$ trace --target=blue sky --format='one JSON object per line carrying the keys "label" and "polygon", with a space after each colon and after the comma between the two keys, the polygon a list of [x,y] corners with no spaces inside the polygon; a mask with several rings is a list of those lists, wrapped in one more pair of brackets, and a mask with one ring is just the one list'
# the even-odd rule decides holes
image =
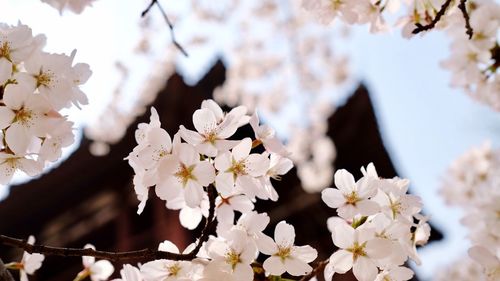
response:
{"label": "blue sky", "polygon": [[[449,88],[450,74],[439,67],[439,62],[447,57],[449,42],[442,32],[435,32],[410,40],[402,39],[399,33],[376,35],[370,35],[364,27],[354,29],[350,41],[340,46],[349,52],[355,77],[366,83],[371,92],[384,141],[401,176],[411,179],[411,191],[423,197],[426,213],[431,215],[433,222],[441,227],[447,237],[445,241],[424,249],[421,253],[424,264],[420,270],[423,277],[429,278],[436,267],[446,264],[460,254],[464,254],[467,247],[464,237],[466,233],[459,223],[460,211],[446,207],[437,192],[442,177],[448,165],[456,158],[472,146],[476,146],[489,139],[495,147],[499,145],[500,114],[474,102],[460,90]],[[136,28],[140,13],[144,6],[144,1],[128,1],[126,5],[120,0],[98,0],[94,7],[77,16],[69,14],[59,18],[58,12],[37,0],[3,1],[0,17],[4,22],[15,24],[19,19],[33,28],[34,33],[46,33],[48,38],[47,51],[70,53],[74,48],[78,48],[77,61],[89,63],[95,73],[84,89],[89,94],[91,105],[76,113],[74,120],[80,123],[88,121],[86,117],[102,110],[118,81],[114,65],[116,60],[129,57],[139,32]],[[151,67],[151,62],[138,61],[141,70],[126,89],[131,92],[135,91]]]}

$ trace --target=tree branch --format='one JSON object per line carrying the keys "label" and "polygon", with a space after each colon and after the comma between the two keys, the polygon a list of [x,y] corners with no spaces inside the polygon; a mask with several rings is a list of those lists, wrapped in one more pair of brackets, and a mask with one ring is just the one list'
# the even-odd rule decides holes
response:
{"label": "tree branch", "polygon": [[195,248],[190,252],[186,254],[180,254],[161,251],[154,249],[144,249],[135,251],[121,252],[114,252],[100,251],[87,248],[64,248],[47,246],[34,244],[35,245],[30,244],[25,240],[10,237],[4,235],[0,235],[0,243],[20,248],[29,253],[38,253],[50,256],[76,257],[89,256],[112,261],[128,261],[132,260],[141,262],[145,262],[157,259],[180,260],[193,260],[196,256],[201,248],[203,243],[207,241],[210,234],[215,228],[217,222],[215,218],[215,205],[216,193],[214,188],[211,184],[207,189],[209,198],[209,215],[207,218],[205,226],[197,243]]}
{"label": "tree branch", "polygon": [[425,25],[419,24],[421,23],[416,23],[416,27],[412,32],[413,34],[417,34],[421,32],[429,30],[435,27],[436,24],[441,20],[442,16],[443,16],[453,0],[446,0],[442,5],[440,9],[437,13],[434,19],[429,24]]}
{"label": "tree branch", "polygon": [[1,258],[0,259],[0,281],[15,281],[11,274],[10,273],[5,266]]}
{"label": "tree branch", "polygon": [[322,272],[327,264],[329,263],[329,259],[327,259],[317,263],[317,264],[310,273],[302,277],[299,281],[308,281]]}
{"label": "tree branch", "polygon": [[142,18],[143,17],[148,14],[152,7],[155,5],[157,6],[161,13],[169,28],[172,40],[173,45],[180,51],[182,52],[184,56],[188,57],[188,54],[186,50],[177,42],[174,31],[174,26],[170,20],[167,14],[161,5],[158,1],[159,0],[151,0],[150,4],[148,6],[141,14]]}
{"label": "tree branch", "polygon": [[460,0],[460,5],[459,3],[458,7],[461,11],[465,21],[466,34],[470,37],[468,38],[471,39],[473,35],[473,30],[470,24],[470,18],[468,12],[467,13],[466,2],[468,0]]}

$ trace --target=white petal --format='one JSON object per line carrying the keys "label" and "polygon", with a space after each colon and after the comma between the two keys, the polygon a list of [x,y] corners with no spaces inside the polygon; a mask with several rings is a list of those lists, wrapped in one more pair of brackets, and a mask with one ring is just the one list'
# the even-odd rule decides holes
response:
{"label": "white petal", "polygon": [[159,244],[158,250],[161,251],[175,253],[180,253],[180,252],[178,248],[175,244],[168,240],[165,240],[165,241]]}
{"label": "white petal", "polygon": [[370,257],[378,259],[386,257],[391,254],[392,244],[390,240],[380,238],[376,238],[367,242],[366,247],[366,252],[368,255]]}
{"label": "white petal", "polygon": [[12,63],[3,57],[0,57],[0,85],[3,85],[7,80],[11,78],[12,72]]}
{"label": "white petal", "polygon": [[295,231],[293,226],[289,224],[284,221],[280,221],[277,225],[275,229],[275,240],[277,244],[283,247],[289,247],[293,246],[295,239]]}
{"label": "white petal", "polygon": [[346,202],[344,195],[338,189],[330,188],[325,188],[321,193],[321,197],[324,202],[331,208],[338,208],[345,204]]}
{"label": "white petal", "polygon": [[18,110],[22,108],[25,102],[30,94],[28,90],[24,87],[22,85],[16,84],[11,84],[6,87],[4,91],[3,102],[4,100],[5,105],[14,110]]}
{"label": "white petal", "polygon": [[209,99],[207,100],[202,101],[201,106],[202,110],[204,108],[211,110],[215,117],[217,121],[217,122],[221,122],[224,116],[224,114],[221,108],[214,100]]}
{"label": "white petal", "polygon": [[378,270],[376,266],[372,260],[368,258],[361,256],[356,260],[356,261],[353,266],[353,273],[358,280],[361,281],[373,281],[376,277]]}
{"label": "white petal", "polygon": [[99,260],[90,267],[91,274],[91,278],[94,280],[105,280],[109,278],[114,271],[114,267],[113,266],[109,261],[105,260]]}
{"label": "white petal", "polygon": [[3,106],[0,106],[0,129],[3,129],[11,124],[13,120],[14,120],[15,114],[12,110],[7,107]]}
{"label": "white petal", "polygon": [[212,164],[206,161],[203,161],[198,163],[195,167],[192,172],[197,181],[203,186],[207,186],[215,181],[215,172],[214,168]]}
{"label": "white petal", "polygon": [[340,273],[342,274],[346,272],[352,268],[353,264],[353,257],[352,253],[349,252],[344,250],[339,250],[331,255],[329,262],[333,267],[334,272]]}
{"label": "white petal", "polygon": [[234,178],[232,173],[219,173],[216,177],[216,188],[219,193],[225,198],[231,196],[233,192],[234,188]]}
{"label": "white petal", "polygon": [[355,231],[350,225],[344,224],[337,224],[335,227],[335,231],[332,236],[334,244],[338,247],[344,249],[351,247],[354,243],[355,235]]}
{"label": "white petal", "polygon": [[22,155],[26,154],[26,151],[30,143],[33,136],[29,133],[25,127],[16,122],[9,127],[6,132],[5,138],[8,145],[11,150],[16,154]]}
{"label": "white petal", "polygon": [[250,175],[254,177],[257,177],[262,176],[268,171],[270,162],[268,158],[262,155],[258,154],[252,154],[247,157],[247,158],[245,162],[245,171]]}
{"label": "white petal", "polygon": [[189,180],[185,188],[185,198],[187,206],[192,208],[200,206],[200,204],[202,200],[204,191],[203,190],[202,186],[198,184],[198,183],[192,180]]}
{"label": "white petal", "polygon": [[200,157],[192,145],[185,143],[181,143],[180,145],[176,147],[175,151],[179,158],[180,162],[189,167],[190,166],[195,164],[199,162]]}
{"label": "white petal", "polygon": [[286,269],[284,264],[279,257],[275,256],[270,257],[264,261],[263,266],[266,272],[272,275],[276,275],[279,276],[285,272],[286,272]]}
{"label": "white petal", "polygon": [[246,158],[249,154],[251,149],[252,143],[251,139],[249,138],[244,138],[239,144],[234,147],[232,151],[232,155],[235,161],[239,161],[238,162]]}
{"label": "white petal", "polygon": [[202,218],[202,214],[199,208],[193,208],[185,207],[183,208],[182,208],[179,214],[179,217],[181,225],[186,228],[190,230],[192,230],[196,228],[199,224],[200,223]]}
{"label": "white petal", "polygon": [[193,123],[195,128],[199,133],[204,134],[208,134],[210,133],[216,128],[217,124],[216,118],[214,114],[211,110],[202,108],[203,109],[196,110],[193,115]]}
{"label": "white petal", "polygon": [[317,250],[308,245],[304,245],[306,246],[297,246],[293,247],[293,256],[298,258],[298,259],[302,260],[307,263],[314,261],[317,258],[318,254]]}
{"label": "white petal", "polygon": [[336,187],[343,193],[350,193],[354,188],[356,184],[354,180],[354,178],[351,173],[344,169],[340,169],[342,170],[337,170],[334,176],[335,184]]}
{"label": "white petal", "polygon": [[293,258],[288,258],[286,259],[285,260],[285,267],[288,273],[292,275],[293,276],[301,276],[306,274],[312,271],[312,267],[305,262],[299,259]]}
{"label": "white petal", "polygon": [[273,255],[277,253],[278,252],[278,248],[276,244],[272,238],[264,234],[260,235],[256,241],[258,248],[260,252],[266,255]]}

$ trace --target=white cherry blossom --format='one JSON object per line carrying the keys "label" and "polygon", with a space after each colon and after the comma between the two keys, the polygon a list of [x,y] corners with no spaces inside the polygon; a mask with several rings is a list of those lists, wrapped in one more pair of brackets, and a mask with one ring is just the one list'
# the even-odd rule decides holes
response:
{"label": "white cherry blossom", "polygon": [[[110,262],[106,260],[102,260],[96,261],[95,257],[87,256],[83,256],[82,261],[84,268],[81,272],[80,271],[74,281],[79,281],[83,280],[88,277],[93,281],[103,281],[108,279],[114,271],[114,267]],[[88,244],[83,247],[88,248],[95,250],[95,246]]]}

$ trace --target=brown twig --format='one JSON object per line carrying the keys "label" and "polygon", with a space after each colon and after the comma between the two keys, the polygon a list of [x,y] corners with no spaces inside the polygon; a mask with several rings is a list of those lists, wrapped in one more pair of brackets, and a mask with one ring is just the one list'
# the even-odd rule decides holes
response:
{"label": "brown twig", "polygon": [[458,7],[460,9],[465,20],[465,23],[466,33],[469,37],[469,39],[471,39],[473,35],[473,30],[470,24],[470,18],[468,12],[467,13],[466,2],[468,0],[460,0]]}
{"label": "brown twig", "polygon": [[184,56],[188,57],[188,54],[186,50],[177,42],[174,31],[174,26],[172,22],[170,20],[167,14],[161,5],[158,1],[159,0],[151,0],[150,4],[148,6],[141,14],[142,18],[143,17],[148,14],[152,7],[155,5],[157,6],[161,13],[169,28],[172,40],[173,45],[180,51],[182,52]]}
{"label": "brown twig", "polygon": [[436,24],[441,20],[442,16],[443,16],[453,0],[446,0],[442,5],[440,9],[437,13],[434,19],[429,24],[425,25],[419,24],[421,23],[416,23],[416,27],[412,32],[413,34],[417,34],[421,32],[429,30],[435,27]]}
{"label": "brown twig", "polygon": [[322,272],[327,264],[329,263],[329,259],[327,259],[317,263],[316,265],[310,273],[302,277],[299,281],[308,281]]}
{"label": "brown twig", "polygon": [[14,279],[10,273],[5,266],[1,258],[0,259],[0,281],[14,281]]}
{"label": "brown twig", "polygon": [[114,252],[100,251],[87,248],[68,248],[54,247],[42,245],[34,245],[30,244],[25,240],[10,237],[4,235],[0,235],[0,244],[8,245],[20,248],[29,253],[38,253],[50,256],[76,257],[89,256],[112,261],[128,261],[132,260],[140,262],[145,262],[157,259],[182,260],[193,260],[196,256],[201,248],[203,243],[207,241],[210,234],[215,228],[216,223],[215,214],[215,205],[216,193],[213,186],[209,186],[207,190],[208,192],[210,205],[209,214],[205,226],[197,243],[195,248],[190,252],[186,254],[180,254],[161,251],[154,249],[144,249],[135,251],[121,252]]}

